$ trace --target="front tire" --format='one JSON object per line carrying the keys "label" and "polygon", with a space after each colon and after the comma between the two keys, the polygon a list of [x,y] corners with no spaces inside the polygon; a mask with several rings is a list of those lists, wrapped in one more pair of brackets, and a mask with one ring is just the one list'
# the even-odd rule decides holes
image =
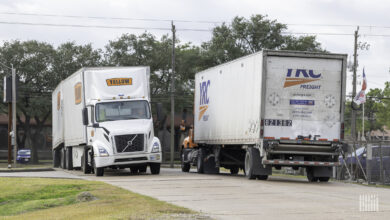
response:
{"label": "front tire", "polygon": [[151,163],[150,166],[151,174],[156,175],[160,173],[160,164],[158,163]]}
{"label": "front tire", "polygon": [[104,167],[99,167],[101,168],[96,167],[96,164],[94,160],[93,165],[95,176],[103,176],[104,174]]}
{"label": "front tire", "polygon": [[184,158],[185,160],[184,150],[182,150],[181,157],[181,166],[182,172],[189,172],[191,167],[191,164],[189,163],[185,163],[185,162]]}
{"label": "front tire", "polygon": [[92,171],[91,167],[88,163],[88,148],[85,148],[84,151],[83,155],[81,157],[81,167],[84,174],[90,174]]}

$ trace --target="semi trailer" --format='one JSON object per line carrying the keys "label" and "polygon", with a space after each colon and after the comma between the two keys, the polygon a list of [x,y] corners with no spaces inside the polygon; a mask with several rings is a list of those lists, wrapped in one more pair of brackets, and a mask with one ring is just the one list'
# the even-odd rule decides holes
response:
{"label": "semi trailer", "polygon": [[266,180],[272,173],[272,168],[292,167],[293,169],[306,168],[308,181],[328,181],[332,174],[332,167],[339,165],[338,158],[345,147],[343,143],[344,133],[344,110],[346,83],[346,73],[347,55],[342,54],[264,50],[200,72],[195,75],[194,126],[189,135],[182,144],[181,156],[183,172],[188,172],[192,165],[197,166],[197,173],[218,173],[221,166],[229,170],[233,174],[237,174],[242,168],[247,178]]}
{"label": "semi trailer", "polygon": [[154,132],[150,100],[150,87],[149,83],[150,73],[149,67],[97,67],[95,68],[82,68],[61,82],[52,93],[52,116],[53,152],[54,166],[70,170],[75,169],[80,169],[85,173],[93,173],[97,176],[103,176],[105,168],[130,168],[131,173],[146,172],[148,165],[152,174],[160,173],[161,155],[161,147],[159,139],[154,136]]}

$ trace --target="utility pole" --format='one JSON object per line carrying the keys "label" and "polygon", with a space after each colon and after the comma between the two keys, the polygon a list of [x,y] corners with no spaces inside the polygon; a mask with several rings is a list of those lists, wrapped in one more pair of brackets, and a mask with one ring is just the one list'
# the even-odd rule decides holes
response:
{"label": "utility pole", "polygon": [[10,133],[12,129],[12,103],[9,102],[8,105],[8,168],[11,168],[12,160],[12,141]]}
{"label": "utility pole", "polygon": [[13,65],[11,65],[12,69],[12,124],[14,148],[14,166],[16,167],[17,149],[17,139],[16,114],[16,71],[13,67]]}
{"label": "utility pole", "polygon": [[[354,97],[355,99],[356,93],[356,82],[357,62],[358,36],[359,26],[358,26],[355,32],[354,37],[354,55],[353,74],[353,84],[352,99],[351,108],[352,106],[351,124],[351,136],[353,140],[353,149],[350,150],[351,160],[352,158],[352,152],[354,151],[356,157],[356,150],[355,146],[356,140],[356,111],[353,107],[354,103],[353,102]],[[352,162],[351,164],[351,170],[352,174],[351,179],[353,175],[353,171]]]}
{"label": "utility pole", "polygon": [[171,114],[170,131],[171,129],[170,136],[170,167],[173,168],[174,166],[174,146],[175,128],[174,124],[175,112],[175,108],[174,110],[175,105],[174,101],[175,85],[175,34],[176,30],[172,20],[171,27],[172,25],[172,62],[171,81]]}
{"label": "utility pole", "polygon": [[[353,73],[353,84],[352,99],[354,99],[356,95],[356,81],[357,63],[358,36],[359,27],[358,25],[356,32],[355,30],[354,39],[354,54]],[[356,142],[356,111],[353,107],[352,109],[351,128],[351,136],[354,142],[355,140]],[[353,106],[353,102],[352,100],[352,104]]]}

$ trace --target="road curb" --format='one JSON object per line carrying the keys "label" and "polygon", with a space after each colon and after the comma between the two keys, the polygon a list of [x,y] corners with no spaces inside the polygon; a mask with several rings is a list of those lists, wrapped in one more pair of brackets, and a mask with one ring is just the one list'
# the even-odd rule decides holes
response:
{"label": "road curb", "polygon": [[35,168],[25,169],[11,169],[13,168],[9,169],[8,168],[4,169],[0,169],[0,173],[13,172],[37,172],[50,171],[54,171],[54,169],[52,168],[37,168],[33,169]]}

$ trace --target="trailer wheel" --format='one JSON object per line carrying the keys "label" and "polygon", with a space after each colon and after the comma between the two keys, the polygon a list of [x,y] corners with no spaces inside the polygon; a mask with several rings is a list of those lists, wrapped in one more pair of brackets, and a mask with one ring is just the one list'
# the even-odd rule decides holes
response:
{"label": "trailer wheel", "polygon": [[328,182],[330,178],[331,177],[319,177],[319,181],[322,182]]}
{"label": "trailer wheel", "polygon": [[307,174],[307,178],[309,182],[316,182],[320,179],[318,177],[314,177],[314,173],[313,175],[314,172],[312,168],[308,167],[306,169]]}
{"label": "trailer wheel", "polygon": [[245,160],[245,173],[247,178],[250,179],[255,179],[256,177],[257,176],[253,174],[254,165],[253,164],[253,153],[252,148],[248,148],[246,153]]}
{"label": "trailer wheel", "polygon": [[267,180],[268,179],[268,175],[258,175],[257,178],[259,180]]}
{"label": "trailer wheel", "polygon": [[189,172],[190,170],[191,164],[189,163],[185,163],[184,160],[185,162],[184,158],[185,160],[184,150],[182,150],[181,157],[181,166],[182,172]]}
{"label": "trailer wheel", "polygon": [[158,163],[151,163],[150,166],[151,174],[155,175],[160,173],[160,164]]}
{"label": "trailer wheel", "polygon": [[62,147],[60,151],[60,166],[62,169],[66,169],[66,152],[65,147]]}
{"label": "trailer wheel", "polygon": [[66,150],[66,164],[67,170],[73,170],[72,152],[72,148],[70,147],[69,146]]}
{"label": "trailer wheel", "polygon": [[54,149],[53,152],[53,167],[58,168],[56,167],[60,167],[61,161],[60,157],[61,159],[60,153],[58,149]]}
{"label": "trailer wheel", "polygon": [[201,174],[204,173],[204,155],[205,153],[203,148],[199,148],[197,158],[197,172]]}
{"label": "trailer wheel", "polygon": [[239,167],[238,166],[234,166],[230,168],[230,172],[233,176],[234,175],[238,174],[239,170]]}
{"label": "trailer wheel", "polygon": [[88,148],[85,148],[84,151],[83,155],[81,157],[81,167],[84,174],[90,174],[92,170],[90,165],[88,163]]}

